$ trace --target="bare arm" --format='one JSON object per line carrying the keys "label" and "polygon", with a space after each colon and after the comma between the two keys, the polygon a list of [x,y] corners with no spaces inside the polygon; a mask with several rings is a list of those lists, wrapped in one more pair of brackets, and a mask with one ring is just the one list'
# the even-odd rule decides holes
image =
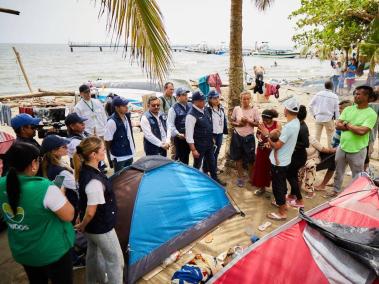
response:
{"label": "bare arm", "polygon": [[281,148],[284,144],[283,142],[279,140],[276,142],[271,141],[271,139],[269,139],[269,142],[272,148],[273,149],[277,150]]}
{"label": "bare arm", "polygon": [[336,128],[337,130],[346,131],[347,129],[344,123],[345,122],[341,120],[337,120],[336,123]]}
{"label": "bare arm", "polygon": [[71,222],[73,220],[74,216],[74,209],[70,202],[68,201],[66,201],[66,202],[61,208],[54,212],[58,217],[60,219],[63,221],[67,222]]}
{"label": "bare arm", "polygon": [[87,205],[87,206],[84,218],[83,218],[82,222],[76,225],[75,228],[80,231],[83,232],[85,228],[91,220],[92,220],[96,213],[97,207],[97,205]]}
{"label": "bare arm", "polygon": [[362,136],[366,134],[372,130],[368,127],[364,126],[356,126],[349,123],[346,124],[346,129],[349,130],[355,134],[358,135]]}

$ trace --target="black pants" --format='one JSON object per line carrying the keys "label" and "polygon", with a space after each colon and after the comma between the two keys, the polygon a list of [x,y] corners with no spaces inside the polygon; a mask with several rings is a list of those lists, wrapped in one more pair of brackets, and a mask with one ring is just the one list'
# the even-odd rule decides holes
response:
{"label": "black pants", "polygon": [[176,155],[175,160],[178,160],[185,164],[189,165],[189,159],[190,149],[188,144],[185,139],[180,139],[176,137],[175,136],[174,141],[176,149]]}
{"label": "black pants", "polygon": [[298,173],[300,168],[304,166],[307,158],[305,150],[303,153],[297,153],[295,152],[292,157],[291,162],[288,168],[287,175],[287,179],[290,185],[291,189],[290,195],[295,195],[298,200],[302,199],[302,195],[300,190],[299,185]]}
{"label": "black pants", "polygon": [[53,263],[43,266],[39,267],[35,267],[24,265],[23,266],[28,277],[30,284],[47,284],[49,279],[52,284],[68,284],[73,283],[73,273],[72,260],[71,249],[57,261]]}
{"label": "black pants", "polygon": [[209,171],[211,175],[212,178],[217,181],[216,164],[214,153],[214,149],[213,144],[207,147],[201,148],[203,147],[196,146],[196,144],[195,143],[195,148],[196,148],[200,155],[200,157],[194,160],[193,168],[201,169],[200,168],[203,162],[206,166],[206,168],[205,169],[203,165],[203,171],[205,172]]}
{"label": "black pants", "polygon": [[287,185],[286,180],[288,166],[276,166],[271,164],[272,185],[272,189],[275,199],[276,204],[280,206],[286,204]]}

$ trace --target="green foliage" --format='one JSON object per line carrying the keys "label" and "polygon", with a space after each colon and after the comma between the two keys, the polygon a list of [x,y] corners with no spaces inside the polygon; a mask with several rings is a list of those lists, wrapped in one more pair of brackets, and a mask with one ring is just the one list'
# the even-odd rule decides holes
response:
{"label": "green foliage", "polygon": [[307,47],[312,47],[318,49],[323,48],[324,50],[347,49],[367,39],[371,27],[370,24],[378,12],[378,0],[301,0],[301,7],[290,14],[289,18],[296,19],[296,33],[293,39],[298,46]]}

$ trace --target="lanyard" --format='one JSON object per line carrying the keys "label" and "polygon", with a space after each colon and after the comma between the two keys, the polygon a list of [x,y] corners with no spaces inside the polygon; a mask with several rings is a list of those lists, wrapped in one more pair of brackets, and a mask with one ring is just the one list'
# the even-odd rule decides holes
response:
{"label": "lanyard", "polygon": [[83,101],[92,112],[94,112],[94,108],[92,100],[91,101],[91,107],[84,99]]}

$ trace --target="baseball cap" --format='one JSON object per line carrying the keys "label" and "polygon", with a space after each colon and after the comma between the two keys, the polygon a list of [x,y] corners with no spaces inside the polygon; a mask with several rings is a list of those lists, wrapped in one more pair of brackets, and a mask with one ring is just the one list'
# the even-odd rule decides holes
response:
{"label": "baseball cap", "polygon": [[208,94],[208,98],[218,98],[220,96],[218,92],[215,90],[210,90]]}
{"label": "baseball cap", "polygon": [[199,91],[195,91],[192,95],[192,101],[203,100],[205,100],[205,96]]}
{"label": "baseball cap", "polygon": [[90,87],[88,85],[84,84],[79,87],[79,91],[80,93],[85,92],[89,92],[90,91]]}
{"label": "baseball cap", "polygon": [[87,120],[87,119],[80,116],[75,112],[68,114],[66,118],[65,119],[65,123],[66,125],[70,125],[76,123],[81,123]]}
{"label": "baseball cap", "polygon": [[283,102],[283,106],[288,110],[295,113],[299,112],[299,110],[300,106],[296,99],[292,97],[288,99]]}
{"label": "baseball cap", "polygon": [[122,97],[118,96],[116,97],[114,97],[112,101],[112,104],[114,107],[119,106],[124,106],[128,105],[129,102],[130,101]]}
{"label": "baseball cap", "polygon": [[32,117],[31,115],[24,113],[22,113],[17,115],[11,119],[11,126],[13,129],[17,129],[23,126],[29,125],[33,125],[38,126],[41,120],[42,119]]}
{"label": "baseball cap", "polygon": [[180,88],[177,88],[175,92],[176,96],[179,96],[183,94],[191,92],[189,90],[183,87],[178,87]]}
{"label": "baseball cap", "polygon": [[68,145],[70,142],[71,141],[67,139],[59,136],[57,135],[49,135],[45,137],[42,143],[42,149],[44,153],[51,151],[65,145]]}

